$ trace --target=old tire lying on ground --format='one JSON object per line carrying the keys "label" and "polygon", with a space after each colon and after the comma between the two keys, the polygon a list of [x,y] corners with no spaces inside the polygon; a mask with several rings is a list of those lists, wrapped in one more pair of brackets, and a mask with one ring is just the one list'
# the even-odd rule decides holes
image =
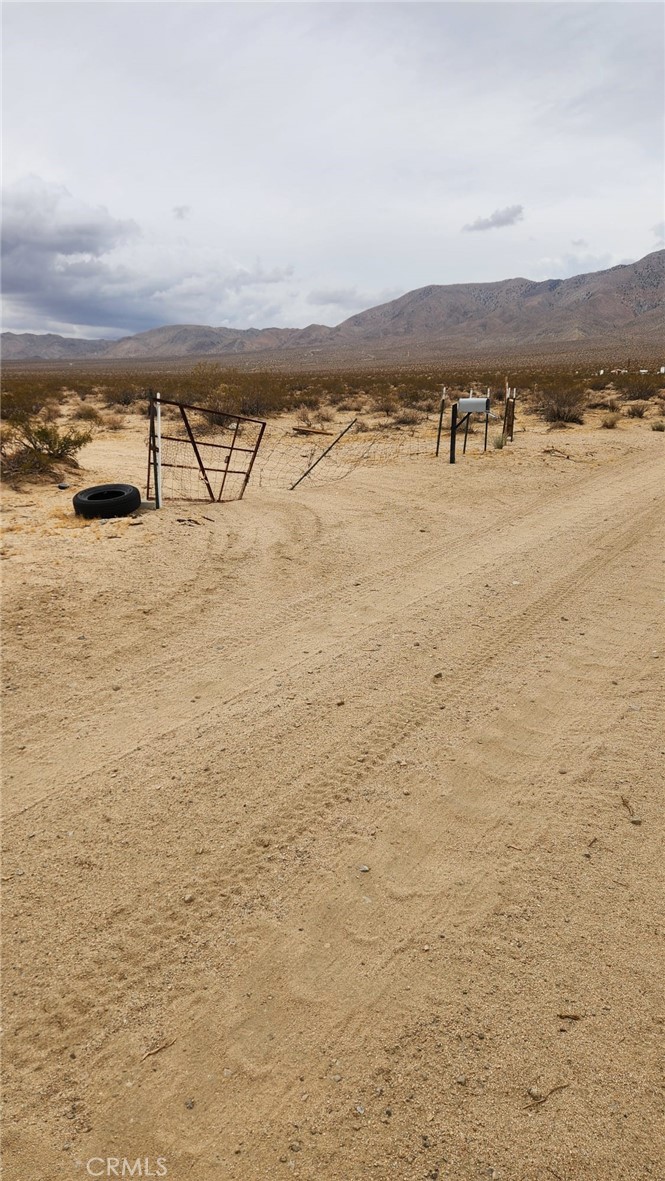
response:
{"label": "old tire lying on ground", "polygon": [[126,516],[138,509],[141,504],[141,495],[139,489],[131,485],[119,484],[104,484],[82,490],[73,497],[73,505],[76,514],[88,518],[110,518]]}

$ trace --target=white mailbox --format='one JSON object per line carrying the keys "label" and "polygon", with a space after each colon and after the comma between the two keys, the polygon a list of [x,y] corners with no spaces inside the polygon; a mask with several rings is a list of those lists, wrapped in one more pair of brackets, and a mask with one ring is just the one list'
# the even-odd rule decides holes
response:
{"label": "white mailbox", "polygon": [[470,413],[477,413],[488,414],[490,410],[490,399],[482,397],[469,397],[459,399],[457,406],[459,415]]}

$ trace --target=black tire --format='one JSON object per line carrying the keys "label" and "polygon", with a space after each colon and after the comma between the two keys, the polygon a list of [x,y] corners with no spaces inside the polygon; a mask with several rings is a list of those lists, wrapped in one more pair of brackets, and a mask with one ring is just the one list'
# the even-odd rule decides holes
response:
{"label": "black tire", "polygon": [[136,511],[141,506],[141,493],[135,486],[122,484],[105,484],[81,490],[73,498],[73,505],[76,514],[88,518],[112,518],[126,516]]}

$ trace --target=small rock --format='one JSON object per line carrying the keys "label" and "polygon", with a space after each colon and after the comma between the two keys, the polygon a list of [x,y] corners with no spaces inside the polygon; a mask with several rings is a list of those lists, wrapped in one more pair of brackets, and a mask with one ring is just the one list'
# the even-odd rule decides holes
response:
{"label": "small rock", "polygon": [[118,691],[121,689],[121,685],[119,684],[113,684],[112,687],[113,691]]}
{"label": "small rock", "polygon": [[367,873],[370,872],[369,866],[362,864],[359,867],[359,872],[363,873]]}
{"label": "small rock", "polygon": [[536,1101],[542,1099],[542,1092],[538,1088],[534,1087],[529,1087],[527,1091],[528,1096],[532,1099]]}
{"label": "small rock", "polygon": [[279,1158],[280,1162],[283,1163],[287,1163],[288,1158],[286,1154],[282,1154]]}
{"label": "small rock", "polygon": [[636,816],[632,816],[631,818],[630,816],[630,823],[638,826],[642,824],[642,820],[640,817]]}
{"label": "small rock", "polygon": [[66,490],[70,488],[70,484],[64,482],[63,483],[59,483],[57,486],[59,490]]}
{"label": "small rock", "polygon": [[355,1108],[355,1112],[360,1115],[364,1115],[365,1111],[364,1107],[360,1104],[357,1104]]}
{"label": "small rock", "polygon": [[185,1107],[190,1110],[194,1108],[195,1104],[195,1102],[193,1099],[189,1099],[185,1101]]}
{"label": "small rock", "polygon": [[433,679],[436,680],[440,680],[444,677],[442,672],[438,672],[433,675]]}
{"label": "small rock", "polygon": [[195,895],[191,892],[184,895],[183,901],[187,904],[194,902]]}
{"label": "small rock", "polygon": [[342,1076],[338,1074],[334,1074],[332,1077],[333,1081],[337,1082],[341,1082]]}
{"label": "small rock", "polygon": [[467,1077],[464,1075],[458,1075],[455,1080],[456,1084],[463,1086],[467,1086]]}
{"label": "small rock", "polygon": [[291,1151],[295,1153],[301,1151],[301,1142],[295,1141],[290,1143],[289,1147]]}

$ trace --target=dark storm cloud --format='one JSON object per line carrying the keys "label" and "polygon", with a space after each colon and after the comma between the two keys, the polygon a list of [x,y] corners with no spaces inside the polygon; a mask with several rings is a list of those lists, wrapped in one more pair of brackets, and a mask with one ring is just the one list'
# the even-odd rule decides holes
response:
{"label": "dark storm cloud", "polygon": [[462,231],[484,231],[496,228],[501,228],[507,226],[511,226],[522,220],[524,215],[524,207],[521,205],[514,205],[495,210],[489,217],[484,218],[478,217],[475,222],[462,226]]}
{"label": "dark storm cloud", "polygon": [[244,288],[253,288],[255,299],[269,309],[262,289],[289,277],[289,268],[276,268],[267,273],[258,261],[251,267],[222,268],[209,261],[202,267],[189,257],[151,258],[143,269],[117,260],[117,253],[141,240],[140,227],[133,221],[114,218],[104,207],[92,208],[76,200],[67,189],[32,176],[5,189],[2,244],[3,286],[7,304],[5,326],[12,329],[30,321],[46,323],[52,330],[77,328],[134,333],[169,322],[203,321],[214,308],[218,319],[251,319],[254,303],[243,296]]}

